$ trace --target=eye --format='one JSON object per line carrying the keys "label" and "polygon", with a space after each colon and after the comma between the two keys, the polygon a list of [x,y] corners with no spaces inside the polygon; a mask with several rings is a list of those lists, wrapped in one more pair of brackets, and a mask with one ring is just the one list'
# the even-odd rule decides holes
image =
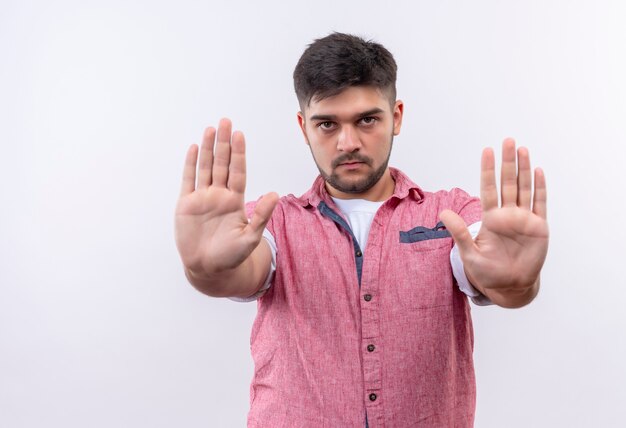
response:
{"label": "eye", "polygon": [[332,130],[334,127],[334,122],[329,121],[325,121],[317,124],[317,126],[323,130],[327,130],[325,131]]}
{"label": "eye", "polygon": [[367,116],[360,119],[360,123],[367,126],[370,126],[376,123],[378,119],[376,117],[372,116]]}

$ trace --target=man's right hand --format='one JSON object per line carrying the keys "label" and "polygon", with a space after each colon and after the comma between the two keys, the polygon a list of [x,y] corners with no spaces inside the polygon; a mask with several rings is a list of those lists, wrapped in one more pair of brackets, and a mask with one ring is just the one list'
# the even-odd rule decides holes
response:
{"label": "man's right hand", "polygon": [[[197,282],[205,284],[200,288],[212,288],[214,282],[218,295],[242,295],[249,294],[262,285],[262,269],[251,260],[245,263],[260,245],[263,231],[278,201],[278,194],[268,193],[257,203],[252,217],[249,221],[245,209],[244,196],[246,180],[245,141],[243,133],[237,131],[231,134],[232,125],[229,119],[222,119],[219,124],[216,143],[216,130],[212,127],[206,128],[198,157],[198,146],[194,144],[189,149],[186,156],[181,191],[175,213],[175,228],[176,244],[190,281],[198,288]],[[222,279],[238,289],[223,290],[225,284],[218,284]],[[261,254],[263,259],[267,259],[267,248],[255,252]],[[210,290],[201,290],[211,294]]]}

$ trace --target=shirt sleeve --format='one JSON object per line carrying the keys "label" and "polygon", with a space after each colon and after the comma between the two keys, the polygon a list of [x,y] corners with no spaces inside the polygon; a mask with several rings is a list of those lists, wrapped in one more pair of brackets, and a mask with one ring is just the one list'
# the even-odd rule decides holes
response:
{"label": "shirt sleeve", "polygon": [[229,299],[234,301],[241,302],[248,302],[255,301],[264,294],[271,286],[274,274],[276,270],[276,261],[277,249],[274,237],[266,227],[263,232],[263,238],[268,242],[271,252],[271,263],[269,272],[263,285],[256,293],[251,296],[243,298],[239,297],[230,297]]}
{"label": "shirt sleeve", "polygon": [[[478,291],[469,281],[465,274],[463,262],[462,262],[459,251],[455,243],[450,253],[450,258],[453,274],[461,291],[469,297],[476,305],[485,306],[493,304],[490,299]],[[482,222],[478,221],[478,222],[472,224],[467,228],[474,239],[476,237],[480,229]]]}

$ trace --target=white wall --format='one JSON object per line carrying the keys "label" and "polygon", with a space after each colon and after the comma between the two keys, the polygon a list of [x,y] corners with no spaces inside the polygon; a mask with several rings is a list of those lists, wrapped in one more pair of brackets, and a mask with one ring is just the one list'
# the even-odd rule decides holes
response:
{"label": "white wall", "polygon": [[399,64],[399,95],[406,105],[404,126],[391,160],[427,190],[459,186],[477,194],[480,150],[511,135],[530,149],[534,164],[544,167],[548,180],[551,245],[539,298],[525,310],[474,307],[478,388],[477,427],[619,427],[625,419],[626,349],[623,264],[626,119],[626,5],[619,1],[346,1],[286,2],[134,1],[1,1],[0,19],[0,427],[244,427],[252,365],[249,353],[249,330],[257,307],[204,297],[185,282],[173,241],[173,214],[185,150],[190,143],[199,142],[204,127],[227,115],[248,137],[250,200],[268,191],[298,194],[306,190],[317,172],[297,128],[291,72],[306,44],[334,30],[357,33],[380,41],[394,53]]}

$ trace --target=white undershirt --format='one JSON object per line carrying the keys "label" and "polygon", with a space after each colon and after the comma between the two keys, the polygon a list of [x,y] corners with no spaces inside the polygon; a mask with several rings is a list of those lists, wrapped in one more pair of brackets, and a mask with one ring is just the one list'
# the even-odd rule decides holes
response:
{"label": "white undershirt", "polygon": [[[332,198],[334,202],[346,218],[362,252],[365,253],[369,233],[372,221],[377,211],[385,201],[376,202],[360,199],[344,199]],[[457,246],[454,245],[450,254],[450,260],[453,274],[461,291],[467,295],[476,304],[482,306],[491,304],[490,300],[473,287],[465,275],[463,264]],[[263,294],[266,290],[270,288],[273,275],[276,269],[276,262],[277,248],[274,238],[266,228],[263,233],[263,237],[267,240],[271,250],[272,256],[270,271],[264,285],[254,295],[247,298],[231,298],[237,301],[251,301],[255,300]],[[468,230],[474,239],[480,229],[481,221],[469,225]]]}
{"label": "white undershirt", "polygon": [[332,197],[333,200],[342,213],[346,218],[363,254],[366,248],[370,227],[376,212],[385,201],[376,202],[360,199],[340,199]]}

